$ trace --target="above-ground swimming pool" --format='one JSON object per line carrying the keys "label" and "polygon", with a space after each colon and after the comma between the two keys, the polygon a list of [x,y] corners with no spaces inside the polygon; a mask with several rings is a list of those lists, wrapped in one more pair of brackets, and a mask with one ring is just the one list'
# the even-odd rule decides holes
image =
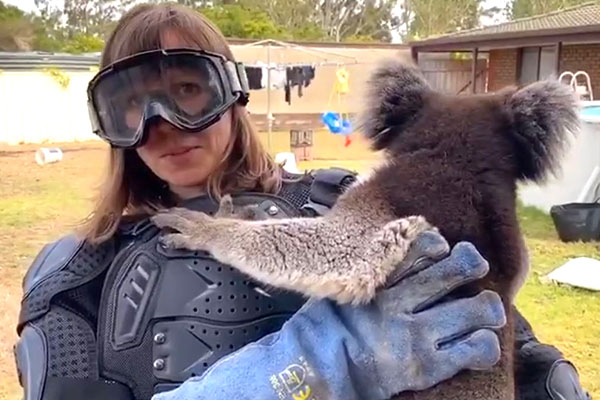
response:
{"label": "above-ground swimming pool", "polygon": [[600,101],[582,101],[581,119],[586,122],[600,122]]}
{"label": "above-ground swimming pool", "polygon": [[524,204],[535,206],[547,211],[554,205],[575,202],[579,199],[584,202],[593,202],[600,192],[600,178],[595,173],[596,168],[600,166],[600,101],[582,101],[580,107],[581,129],[577,134],[570,138],[571,144],[567,152],[561,159],[561,167],[558,176],[549,178],[545,184],[527,184],[520,187],[519,195]]}

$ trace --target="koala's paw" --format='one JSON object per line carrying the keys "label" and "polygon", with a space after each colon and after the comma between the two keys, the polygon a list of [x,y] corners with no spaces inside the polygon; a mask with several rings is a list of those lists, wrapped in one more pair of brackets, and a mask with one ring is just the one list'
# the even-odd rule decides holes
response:
{"label": "koala's paw", "polygon": [[380,241],[386,244],[393,245],[403,245],[412,242],[418,235],[427,230],[431,230],[432,226],[428,223],[424,217],[420,216],[409,216],[409,217],[398,219],[387,223],[382,229]]}
{"label": "koala's paw", "polygon": [[215,213],[215,217],[220,218],[232,218],[234,215],[234,210],[233,201],[231,195],[227,194],[222,197],[220,202],[218,211]]}
{"label": "koala's paw", "polygon": [[174,208],[167,211],[159,213],[151,218],[152,222],[159,228],[169,228],[184,234],[191,235],[202,230],[205,227],[211,223],[214,219],[207,214],[190,210],[183,208]]}
{"label": "koala's paw", "polygon": [[197,239],[191,236],[179,233],[174,233],[170,234],[166,234],[159,239],[162,244],[167,248],[177,249],[200,250],[208,250],[204,248],[205,242]]}
{"label": "koala's paw", "polygon": [[356,306],[370,302],[376,294],[378,286],[378,284],[372,280],[366,281],[362,280],[358,280],[355,282],[347,283],[341,291],[335,295],[334,300],[341,304],[349,304]]}

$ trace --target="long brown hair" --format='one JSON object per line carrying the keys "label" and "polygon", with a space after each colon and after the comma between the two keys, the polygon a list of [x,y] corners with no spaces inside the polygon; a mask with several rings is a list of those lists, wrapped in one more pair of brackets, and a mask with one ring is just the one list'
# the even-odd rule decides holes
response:
{"label": "long brown hair", "polygon": [[[156,176],[142,161],[134,150],[110,148],[108,170],[93,210],[81,226],[80,233],[89,240],[96,243],[106,240],[113,235],[124,216],[135,218],[149,215],[161,208],[173,206],[175,202],[166,183]],[[141,52],[161,48],[161,37],[168,31],[175,31],[183,40],[199,49],[220,53],[230,60],[235,60],[225,38],[217,28],[199,13],[189,8],[176,4],[147,4],[136,6],[123,16],[108,39],[101,58],[101,68],[119,59]],[[264,149],[244,107],[236,105],[232,108],[232,139],[226,149],[220,167],[208,177],[207,193],[217,199],[223,194],[241,190],[254,190],[264,192],[277,192],[281,184],[280,169]]]}

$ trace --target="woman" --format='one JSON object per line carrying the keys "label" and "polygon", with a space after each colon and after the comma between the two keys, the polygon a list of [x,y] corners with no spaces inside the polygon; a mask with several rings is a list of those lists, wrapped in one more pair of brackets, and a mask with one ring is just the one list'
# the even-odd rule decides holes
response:
{"label": "woman", "polygon": [[[485,275],[488,266],[471,245],[459,244],[450,252],[444,239],[433,233],[423,234],[407,259],[418,273],[381,292],[373,303],[362,307],[339,307],[326,300],[305,302],[298,296],[264,287],[204,254],[170,250],[160,245],[160,231],[148,219],[158,210],[176,205],[214,213],[219,197],[230,192],[239,203],[251,204],[273,218],[321,213],[333,204],[336,195],[354,176],[346,171],[326,170],[303,176],[287,176],[264,151],[246,113],[247,83],[222,34],[201,15],[182,6],[158,4],[137,6],[123,17],[108,40],[102,58],[102,69],[89,86],[90,113],[95,132],[111,144],[109,172],[94,210],[78,236],[71,235],[43,248],[24,280],[25,293],[18,330],[21,337],[15,351],[26,399],[139,399],[312,398],[347,399],[386,399],[402,391],[426,389],[464,369],[489,369],[499,359],[498,337],[489,329],[503,326],[505,317],[497,295],[486,291],[475,297],[431,305],[454,287]],[[415,296],[401,296],[411,290]],[[537,379],[532,385],[546,385]]]}

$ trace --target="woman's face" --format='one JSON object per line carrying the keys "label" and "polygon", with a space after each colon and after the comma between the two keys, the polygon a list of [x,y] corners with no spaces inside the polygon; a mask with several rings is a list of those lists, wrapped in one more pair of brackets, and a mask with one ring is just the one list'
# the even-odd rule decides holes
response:
{"label": "woman's face", "polygon": [[[222,159],[226,148],[232,136],[232,119],[231,110],[228,110],[218,122],[200,132],[190,134],[182,131],[163,120],[153,124],[149,127],[147,140],[144,145],[136,149],[137,153],[144,162],[158,177],[167,182],[172,192],[183,198],[194,196],[203,192],[208,178],[218,167]],[[173,70],[168,79],[173,84],[185,83],[178,89],[184,102],[190,90],[194,90],[194,85],[189,85],[189,81],[184,70]],[[182,40],[174,32],[167,32],[163,35],[162,44],[163,48],[189,47],[189,44]]]}

